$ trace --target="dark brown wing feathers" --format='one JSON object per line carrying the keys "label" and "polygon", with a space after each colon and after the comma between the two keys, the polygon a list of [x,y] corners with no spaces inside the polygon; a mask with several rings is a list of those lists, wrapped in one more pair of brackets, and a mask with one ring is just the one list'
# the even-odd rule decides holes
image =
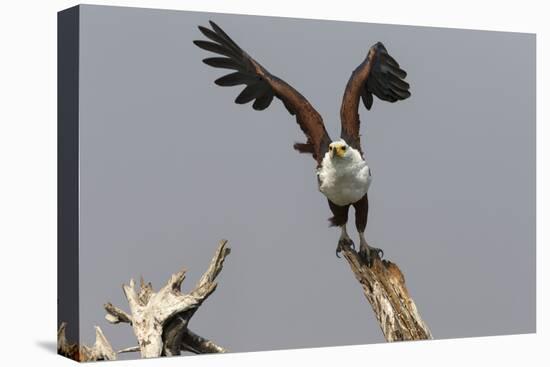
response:
{"label": "dark brown wing feathers", "polygon": [[409,84],[403,80],[407,74],[387,51],[382,43],[378,42],[370,48],[369,52],[366,58],[353,72],[347,84],[342,103],[341,110],[341,120],[342,126],[341,137],[349,144],[356,149],[361,151],[360,140],[360,122],[358,110],[359,106],[359,99],[361,99],[368,111],[373,105],[373,94],[380,99],[390,102],[395,102],[410,97]]}
{"label": "dark brown wing feathers", "polygon": [[218,26],[210,20],[211,29],[199,25],[199,31],[210,40],[197,40],[193,43],[203,49],[225,57],[213,57],[204,59],[203,62],[213,67],[236,70],[231,73],[216,79],[215,83],[220,86],[227,86],[246,85],[234,101],[239,104],[244,104],[254,101],[252,107],[256,110],[264,110],[270,105],[274,97],[280,99],[288,111],[295,116],[300,127],[307,137],[307,143],[303,144],[297,143],[293,147],[300,152],[312,154],[319,164],[330,144],[330,140],[320,115],[302,95],[284,81],[271,74],[244,51]]}

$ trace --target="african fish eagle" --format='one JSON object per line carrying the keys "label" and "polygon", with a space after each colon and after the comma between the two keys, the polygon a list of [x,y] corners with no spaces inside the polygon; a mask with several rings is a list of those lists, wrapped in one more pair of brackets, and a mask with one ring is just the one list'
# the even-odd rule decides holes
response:
{"label": "african fish eagle", "polygon": [[274,97],[280,99],[290,114],[295,116],[298,124],[307,137],[307,143],[294,143],[294,147],[298,152],[311,154],[317,163],[316,171],[319,191],[326,196],[333,215],[329,220],[331,226],[341,227],[341,233],[336,251],[337,256],[344,246],[355,247],[346,230],[349,209],[352,205],[355,210],[355,223],[360,243],[359,254],[369,267],[375,257],[381,258],[383,254],[382,250],[368,245],[364,235],[369,207],[367,192],[372,179],[372,175],[361,148],[359,110],[360,98],[368,111],[373,105],[373,95],[384,101],[395,102],[410,97],[409,84],[404,81],[406,73],[388,52],[382,43],[378,42],[371,47],[365,59],[353,72],[346,86],[340,111],[341,125],[340,139],[333,141],[329,136],[320,115],[302,95],[287,83],[269,72],[236,44],[218,25],[210,21],[211,29],[199,25],[199,30],[209,40],[197,40],[193,43],[203,49],[221,55],[204,59],[203,63],[216,68],[231,69],[235,71],[214,81],[216,85],[223,86],[247,85],[234,101],[240,105],[253,101],[252,107],[256,110],[264,110],[270,105]]}

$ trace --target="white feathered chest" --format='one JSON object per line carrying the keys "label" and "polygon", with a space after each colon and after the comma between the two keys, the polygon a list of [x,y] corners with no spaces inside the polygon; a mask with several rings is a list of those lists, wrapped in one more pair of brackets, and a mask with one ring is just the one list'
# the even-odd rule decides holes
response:
{"label": "white feathered chest", "polygon": [[350,147],[348,153],[344,158],[337,157],[333,157],[328,153],[325,154],[321,166],[317,171],[319,182],[319,190],[331,201],[335,204],[342,206],[354,203],[361,199],[367,192],[371,182],[372,178],[369,167],[358,151]]}

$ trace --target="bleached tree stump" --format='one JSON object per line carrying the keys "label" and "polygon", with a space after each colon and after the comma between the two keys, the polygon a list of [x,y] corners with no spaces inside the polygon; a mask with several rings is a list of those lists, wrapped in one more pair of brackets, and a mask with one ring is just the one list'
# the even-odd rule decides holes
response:
{"label": "bleached tree stump", "polygon": [[376,258],[371,267],[367,266],[353,249],[348,246],[344,246],[342,252],[356,278],[362,286],[364,294],[371,306],[387,342],[399,341],[433,339],[428,327],[422,319],[413,300],[408,291],[405,284],[405,278],[397,265],[389,261]]}
{"label": "bleached tree stump", "polygon": [[130,314],[109,303],[104,305],[107,321],[114,324],[121,323],[129,323],[132,327],[138,341],[139,346],[124,349],[118,352],[140,351],[142,358],[149,358],[164,355],[179,355],[182,350],[194,353],[222,353],[227,351],[208,339],[198,336],[188,328],[189,321],[200,305],[210,296],[217,286],[215,279],[223,267],[223,263],[230,250],[226,245],[227,241],[222,239],[207,270],[191,292],[187,294],[181,293],[181,285],[185,277],[186,270],[184,269],[172,275],[168,282],[158,292],[154,292],[151,283],[145,283],[142,278],[140,285],[140,290],[136,292],[133,278],[128,285],[123,284],[123,290],[129,305]]}
{"label": "bleached tree stump", "polygon": [[91,348],[85,345],[80,346],[77,344],[72,344],[67,341],[65,333],[66,324],[64,321],[58,329],[57,340],[57,344],[58,354],[65,356],[74,360],[84,362],[106,360],[116,360],[116,354],[100,328],[97,326],[95,327],[96,335],[96,339],[94,344]]}

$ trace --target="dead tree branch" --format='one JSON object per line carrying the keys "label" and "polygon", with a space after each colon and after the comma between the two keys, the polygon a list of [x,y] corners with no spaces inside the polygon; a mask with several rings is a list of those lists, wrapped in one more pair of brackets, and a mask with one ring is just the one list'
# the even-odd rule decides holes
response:
{"label": "dead tree branch", "polygon": [[85,345],[79,346],[76,344],[72,344],[67,341],[65,333],[66,323],[63,322],[58,329],[57,340],[57,344],[58,354],[62,355],[77,361],[85,362],[89,361],[112,360],[116,360],[116,354],[100,328],[97,326],[95,327],[96,335],[96,339],[94,344],[91,348]]}
{"label": "dead tree branch", "polygon": [[117,350],[117,354],[127,353],[134,352],[139,352],[140,350],[139,346],[132,346],[134,347],[130,347],[122,349],[118,351]]}
{"label": "dead tree branch", "polygon": [[410,295],[405,285],[405,278],[397,265],[389,261],[377,259],[373,262],[372,267],[368,267],[361,259],[355,251],[348,246],[344,246],[342,252],[356,278],[362,286],[364,294],[371,305],[387,342],[410,340],[416,340],[433,339],[428,327],[422,319],[413,300]]}
{"label": "dead tree branch", "polygon": [[[134,282],[132,278],[128,285],[123,284],[123,290],[129,305],[130,310],[129,314],[110,303],[105,304],[106,318],[110,323],[128,323],[132,326],[139,344],[138,348],[143,358],[157,357],[163,355],[179,355],[182,350],[198,353],[215,353],[226,351],[212,342],[195,334],[188,329],[188,323],[195,312],[217,287],[215,280],[223,267],[223,263],[230,250],[226,245],[227,241],[222,239],[208,268],[192,291],[187,294],[181,293],[181,285],[185,277],[184,269],[172,275],[168,282],[158,292],[154,292],[151,283],[140,282],[140,288],[137,293]],[[136,350],[136,348],[127,348],[124,352]]]}
{"label": "dead tree branch", "polygon": [[190,330],[188,330],[183,336],[181,344],[183,349],[187,350],[196,354],[215,353],[224,353],[228,351],[222,347],[217,345],[213,342],[196,334]]}

